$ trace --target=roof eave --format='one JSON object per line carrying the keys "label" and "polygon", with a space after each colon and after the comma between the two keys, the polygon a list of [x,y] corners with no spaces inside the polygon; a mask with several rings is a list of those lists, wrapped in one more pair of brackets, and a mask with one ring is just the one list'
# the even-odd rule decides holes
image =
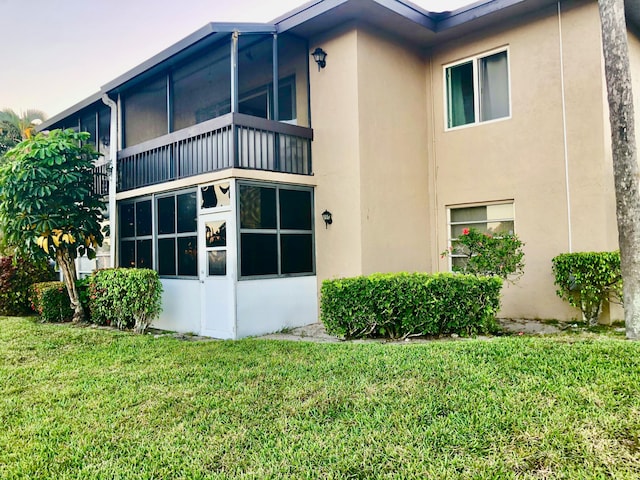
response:
{"label": "roof eave", "polygon": [[53,125],[66,118],[77,113],[83,109],[101,100],[102,96],[102,92],[97,92],[74,105],[39,124],[36,128],[37,131],[42,131],[46,130]]}

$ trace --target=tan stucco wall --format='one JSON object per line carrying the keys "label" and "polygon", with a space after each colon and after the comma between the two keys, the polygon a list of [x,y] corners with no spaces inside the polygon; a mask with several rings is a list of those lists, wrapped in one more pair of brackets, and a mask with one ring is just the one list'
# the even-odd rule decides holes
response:
{"label": "tan stucco wall", "polygon": [[[313,151],[314,174],[316,178],[316,256],[319,281],[327,278],[393,271],[431,271],[429,236],[427,154],[428,140],[424,59],[395,41],[357,25],[348,25],[324,37],[312,40],[310,49],[320,46],[328,53],[327,67],[318,72],[312,65],[310,75],[314,134]],[[319,215],[325,208],[332,212],[334,221],[327,230]]]}
{"label": "tan stucco wall", "polygon": [[[319,71],[314,65],[310,67],[311,112],[314,135],[312,146],[313,168],[317,186],[315,191],[316,265],[319,283],[322,279],[359,275],[362,271],[362,249],[360,219],[360,160],[357,61],[357,33],[353,28],[345,27],[322,38],[314,39],[310,44],[310,51],[320,45],[328,54],[327,67]],[[326,228],[319,213],[329,210],[333,215],[333,224]]]}
{"label": "tan stucco wall", "polygon": [[[501,315],[515,317],[572,319],[580,313],[556,297],[550,260],[557,254],[570,251],[607,250],[617,249],[617,236],[597,3],[578,0],[564,3],[560,20],[555,6],[526,18],[444,44],[422,57],[402,44],[360,25],[347,25],[310,42],[310,49],[320,46],[328,53],[326,69],[310,68],[311,104],[314,132],[313,157],[316,186],[316,235],[318,280],[382,271],[447,271],[449,262],[438,255],[448,247],[447,206],[514,200],[516,231],[526,244],[525,276],[515,285],[505,285]],[[509,48],[512,117],[498,121],[445,131],[443,65],[501,47]],[[328,208],[333,214],[334,223],[326,230],[319,213]],[[634,37],[633,53],[639,60],[640,44]]]}
{"label": "tan stucco wall", "polygon": [[[502,315],[535,318],[570,318],[577,315],[555,296],[550,258],[569,249],[569,239],[561,71],[565,73],[566,137],[573,251],[616,249],[615,217],[613,208],[610,163],[607,158],[603,136],[602,68],[597,4],[579,2],[562,13],[562,43],[564,63],[561,69],[558,16],[555,7],[540,12],[534,17],[523,19],[494,33],[480,32],[473,38],[464,38],[433,51],[431,75],[434,93],[432,134],[435,140],[433,163],[437,176],[437,197],[432,198],[438,209],[438,252],[447,248],[446,206],[504,200],[514,200],[516,232],[525,243],[526,264],[525,274],[516,286],[507,286],[504,291]],[[511,118],[445,132],[443,65],[504,46],[509,48],[511,96]],[[447,270],[446,260],[441,260],[439,269]]]}
{"label": "tan stucco wall", "polygon": [[404,47],[387,38],[383,38],[365,29],[359,29],[358,34],[358,90],[360,137],[362,262],[364,274],[393,271],[431,271],[429,252],[429,233],[427,155],[428,139],[424,60]]}

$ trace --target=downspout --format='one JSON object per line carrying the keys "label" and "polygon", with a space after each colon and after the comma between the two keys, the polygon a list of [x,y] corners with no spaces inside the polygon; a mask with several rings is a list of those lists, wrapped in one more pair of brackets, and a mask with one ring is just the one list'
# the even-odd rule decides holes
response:
{"label": "downspout", "polygon": [[559,40],[560,69],[561,87],[562,118],[563,124],[563,140],[564,154],[565,180],[567,211],[568,239],[568,249],[569,253],[573,253],[571,214],[571,201],[569,175],[569,161],[567,135],[567,125],[566,104],[565,93],[564,70],[563,47],[562,25],[561,12],[561,0],[558,0],[557,5]]}
{"label": "downspout", "polygon": [[[431,183],[433,203],[432,207],[433,217],[433,224],[431,230],[433,232],[431,240],[433,241],[431,252],[432,271],[440,272],[440,266],[438,256],[438,247],[440,227],[439,220],[438,183],[437,175],[438,171],[436,140],[436,119],[435,108],[433,58],[433,50],[429,54],[429,74],[431,113],[431,158],[430,158],[432,169],[430,177]],[[448,258],[449,266],[448,270],[451,271],[451,259]],[[448,224],[447,225],[447,238],[449,237]]]}
{"label": "downspout", "polygon": [[117,120],[118,122],[118,115],[117,104],[106,93],[102,95],[102,100],[110,109],[111,114],[110,121],[110,162],[109,199],[108,198],[109,212],[110,242],[110,268],[116,266],[116,249],[117,227],[117,213],[116,196],[117,172],[118,133]]}

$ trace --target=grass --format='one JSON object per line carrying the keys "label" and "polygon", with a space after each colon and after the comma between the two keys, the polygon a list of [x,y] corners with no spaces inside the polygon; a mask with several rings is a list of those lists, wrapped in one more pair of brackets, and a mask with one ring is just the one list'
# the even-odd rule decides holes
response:
{"label": "grass", "polygon": [[636,478],[640,476],[640,344],[604,336],[517,337],[401,345],[372,343],[321,344],[250,339],[236,342],[187,342],[168,337],[138,336],[114,331],[37,323],[30,319],[0,318],[0,478],[58,479],[293,478]]}

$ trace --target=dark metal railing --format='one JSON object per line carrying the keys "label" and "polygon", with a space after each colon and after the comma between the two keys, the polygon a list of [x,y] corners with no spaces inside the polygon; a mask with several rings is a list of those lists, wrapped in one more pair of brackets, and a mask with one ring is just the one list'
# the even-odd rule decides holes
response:
{"label": "dark metal railing", "polygon": [[311,142],[314,134],[311,129],[242,114],[231,113],[120,151],[117,158],[118,191],[123,191],[232,167],[308,175],[312,174],[311,155]]}
{"label": "dark metal railing", "polygon": [[109,177],[110,173],[109,162],[107,161],[95,165],[93,169],[94,174],[93,179],[92,191],[97,194],[104,196],[107,196],[109,193]]}

